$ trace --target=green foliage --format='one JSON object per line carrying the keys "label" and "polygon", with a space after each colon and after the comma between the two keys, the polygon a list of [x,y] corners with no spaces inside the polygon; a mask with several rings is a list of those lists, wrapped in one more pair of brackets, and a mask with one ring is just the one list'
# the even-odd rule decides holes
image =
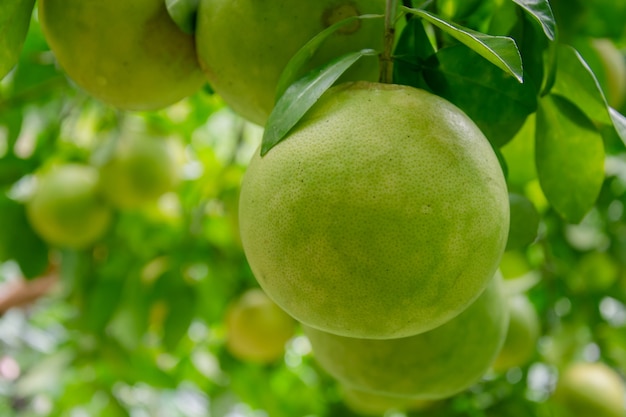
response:
{"label": "green foliage", "polygon": [[[51,271],[58,276],[57,286],[25,309],[13,308],[0,316],[0,415],[23,417],[87,415],[113,417],[142,415],[176,417],[224,416],[319,417],[351,417],[359,415],[344,403],[342,389],[316,362],[307,338],[300,332],[287,343],[283,360],[264,366],[234,358],[226,348],[225,316],[229,303],[256,284],[239,241],[238,200],[240,182],[250,157],[262,143],[264,153],[281,140],[335,80],[361,56],[383,52],[357,49],[304,75],[301,70],[326,34],[312,39],[290,62],[277,89],[281,97],[264,131],[234,114],[208,87],[163,110],[129,113],[105,105],[81,89],[60,69],[35,16],[29,21],[33,0],[2,0],[0,6],[0,302],[23,277],[30,282]],[[624,377],[626,369],[626,107],[612,108],[607,104],[606,81],[586,48],[599,38],[610,41],[624,55],[626,44],[626,2],[610,0],[415,0],[397,8],[393,82],[425,89],[456,104],[481,128],[506,167],[508,191],[523,203],[515,242],[507,247],[501,266],[511,288],[522,289],[540,318],[540,338],[528,363],[503,371],[492,371],[466,391],[423,408],[397,412],[394,416],[425,417],[555,416],[552,394],[563,371],[576,360],[605,362]],[[47,245],[29,224],[25,208],[37,171],[74,162],[98,168],[107,155],[111,142],[129,122],[154,136],[172,137],[183,143],[180,183],[170,191],[133,210],[116,208],[106,234],[81,251]],[[197,0],[165,1],[171,17],[188,34],[194,33]]]}

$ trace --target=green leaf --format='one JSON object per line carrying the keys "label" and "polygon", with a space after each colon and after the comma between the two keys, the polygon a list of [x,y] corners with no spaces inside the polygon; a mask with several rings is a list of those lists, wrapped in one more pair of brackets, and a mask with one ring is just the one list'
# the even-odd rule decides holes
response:
{"label": "green leaf", "polygon": [[548,0],[512,0],[529,14],[534,19],[540,24],[547,38],[554,41],[556,37],[556,24],[554,16]]}
{"label": "green leaf", "polygon": [[426,88],[425,82],[422,76],[422,63],[431,56],[436,53],[429,39],[421,20],[417,19],[410,19],[404,28],[399,38],[394,51],[394,82],[398,84],[409,85],[418,88]]}
{"label": "green leaf", "polygon": [[594,125],[579,108],[567,100],[555,95],[547,95],[539,101],[536,124],[536,164],[540,184],[548,201],[563,218],[573,223],[579,223],[588,211],[593,207],[598,196],[604,179],[604,151],[602,138]]}
{"label": "green leaf", "polygon": [[199,5],[199,0],[164,0],[169,14],[172,19],[184,33],[191,35],[195,33],[195,28],[197,12]]}
{"label": "green leaf", "polygon": [[601,87],[595,75],[579,53],[572,47],[565,45],[559,45],[557,52],[557,65],[556,78],[551,93],[566,98],[577,106],[592,120],[609,125],[613,125],[620,138],[626,143],[626,123],[623,116],[609,107]]}
{"label": "green leaf", "polygon": [[299,50],[290,60],[287,64],[282,73],[277,84],[276,93],[277,102],[291,84],[292,84],[302,75],[302,70],[323,43],[334,33],[343,27],[358,20],[379,18],[383,18],[383,15],[361,15],[359,16],[352,16],[342,20],[326,28],[311,39],[303,46]]}
{"label": "green leaf", "polygon": [[26,37],[35,0],[3,0],[0,3],[0,78],[1,80],[13,67],[17,62],[20,54],[20,52]]}
{"label": "green leaf", "polygon": [[261,155],[265,155],[271,148],[281,141],[330,86],[351,66],[362,57],[377,55],[377,51],[370,49],[365,49],[360,51],[346,54],[330,61],[322,66],[313,70],[291,85],[277,103],[269,117],[262,140]]}
{"label": "green leaf", "polygon": [[192,321],[196,314],[196,303],[197,299],[196,294],[191,287],[182,287],[172,292],[168,297],[168,312],[163,324],[163,344],[168,351],[173,351],[186,333]]}
{"label": "green leaf", "polygon": [[479,127],[495,147],[500,147],[511,139],[521,127],[529,114],[534,113],[536,106],[536,98],[534,90],[530,84],[520,84],[512,77],[479,58],[475,52],[462,45],[455,45],[441,50],[424,64],[424,78],[432,91],[452,102],[464,111]]}
{"label": "green leaf", "polygon": [[523,70],[521,56],[514,40],[509,37],[488,35],[468,29],[451,22],[446,21],[431,13],[422,10],[403,7],[403,9],[424,19],[431,23],[476,52],[481,56],[507,73],[515,77],[520,83],[523,82]]}

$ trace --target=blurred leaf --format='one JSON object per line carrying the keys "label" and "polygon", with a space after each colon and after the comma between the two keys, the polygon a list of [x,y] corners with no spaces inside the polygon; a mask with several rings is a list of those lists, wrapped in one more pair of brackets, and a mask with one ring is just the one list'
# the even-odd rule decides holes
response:
{"label": "blurred leaf", "polygon": [[537,236],[540,218],[539,214],[531,201],[522,195],[514,193],[509,193],[510,213],[510,226],[508,238],[506,245],[506,250],[517,249],[521,249],[533,243]]}
{"label": "blurred leaf", "polygon": [[502,70],[511,75],[521,83],[523,80],[522,60],[515,42],[512,38],[501,36],[492,36],[477,32],[470,29],[464,28],[454,23],[443,20],[437,16],[423,10],[407,8],[405,6],[403,9],[420,17],[428,21],[459,41]]}
{"label": "blurred leaf", "polygon": [[163,325],[163,341],[165,348],[169,351],[173,351],[177,346],[180,341],[185,335],[196,313],[196,305],[197,299],[196,294],[191,287],[184,286],[178,289],[170,294],[167,299],[168,307],[168,312]]}
{"label": "blurred leaf", "polygon": [[268,118],[262,142],[261,155],[265,155],[271,148],[281,141],[315,103],[327,89],[331,87],[338,78],[351,66],[362,57],[377,55],[377,51],[370,49],[365,49],[358,52],[349,53],[339,57],[318,68],[313,70],[290,86],[279,100]]}
{"label": "blurred leaf", "polygon": [[302,76],[302,70],[323,43],[333,34],[343,27],[358,20],[382,18],[385,16],[379,15],[360,15],[358,16],[352,16],[335,23],[321,31],[311,39],[294,54],[285,67],[281,74],[276,87],[276,101],[278,101],[289,87],[292,84]]}
{"label": "blurred leaf", "polygon": [[554,16],[548,0],[512,0],[522,8],[534,19],[540,24],[546,36],[549,40],[555,40],[556,36],[556,24]]}
{"label": "blurred leaf", "polygon": [[499,147],[510,140],[522,126],[528,115],[535,111],[536,99],[534,89],[527,84],[520,84],[512,77],[479,58],[477,54],[463,45],[454,45],[440,50],[425,63],[424,77],[432,91],[452,102],[460,108],[478,125],[494,147]]}
{"label": "blurred leaf", "polygon": [[42,274],[47,269],[48,263],[48,249],[46,245],[32,229],[27,219],[25,209],[23,205],[0,194],[0,260],[13,259],[18,263],[22,272],[26,278],[34,278]]}
{"label": "blurred leaf", "polygon": [[12,67],[17,63],[28,29],[35,0],[3,0],[0,4],[0,80],[12,69]]}
{"label": "blurred leaf", "polygon": [[540,100],[537,116],[536,147],[536,165],[541,186],[548,200],[560,215],[572,223],[578,223],[593,206],[597,198],[604,179],[604,154],[602,138],[592,122],[574,105],[568,101],[557,96],[548,95]]}
{"label": "blurred leaf", "polygon": [[124,281],[122,280],[123,276],[119,276],[120,279],[113,280],[109,279],[98,279],[90,289],[87,295],[83,315],[89,330],[98,333],[103,332],[106,326],[112,318],[115,311],[120,302]]}
{"label": "blurred leaf", "polygon": [[170,16],[183,32],[191,35],[195,33],[196,17],[200,0],[165,0],[167,10]]}
{"label": "blurred leaf", "polygon": [[529,182],[537,177],[536,169],[534,160],[535,156],[535,115],[533,112],[526,120],[521,128],[512,140],[502,147],[501,151],[507,163],[508,171],[507,184],[521,190]]}

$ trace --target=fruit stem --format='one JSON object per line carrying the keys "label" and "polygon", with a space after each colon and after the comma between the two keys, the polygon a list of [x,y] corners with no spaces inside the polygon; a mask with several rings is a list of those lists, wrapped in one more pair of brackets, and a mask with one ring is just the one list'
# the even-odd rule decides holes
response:
{"label": "fruit stem", "polygon": [[380,58],[380,73],[379,82],[390,84],[393,82],[393,61],[392,54],[395,37],[395,30],[394,26],[398,0],[386,0],[385,24],[384,43],[384,48]]}

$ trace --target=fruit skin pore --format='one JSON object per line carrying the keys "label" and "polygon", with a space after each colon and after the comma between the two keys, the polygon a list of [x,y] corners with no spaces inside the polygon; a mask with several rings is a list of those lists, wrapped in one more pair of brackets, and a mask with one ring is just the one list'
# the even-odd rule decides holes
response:
{"label": "fruit skin pore", "polygon": [[449,102],[425,91],[405,86],[360,82],[340,85],[328,91],[286,138],[262,157],[256,152],[244,176],[240,198],[240,228],[245,253],[255,276],[268,295],[282,308],[304,324],[344,336],[383,339],[409,336],[437,327],[457,315],[479,296],[495,272],[506,242],[509,222],[508,194],[501,168],[486,138],[469,118]]}
{"label": "fruit skin pore", "polygon": [[[201,0],[199,8],[196,35],[198,58],[210,84],[232,109],[249,120],[260,125],[264,125],[275,103],[276,88],[281,73],[293,55],[312,38],[328,26],[350,16],[362,14],[384,14],[385,0]],[[324,42],[305,69],[306,72],[348,52],[354,52],[364,48],[382,50],[384,27],[382,18],[359,21],[344,27]],[[355,64],[340,80],[376,80],[378,76],[378,60],[374,57],[365,57]]]}
{"label": "fruit skin pore", "polygon": [[36,191],[26,206],[28,219],[36,232],[49,243],[54,245],[76,249],[81,249],[92,244],[104,234],[110,225],[112,214],[111,210],[98,193],[98,171],[93,167],[77,164],[68,164],[54,168],[40,176]]}
{"label": "fruit skin pore", "polygon": [[326,371],[345,385],[368,392],[420,399],[443,399],[454,395],[476,383],[488,370],[499,351],[505,338],[508,322],[508,313],[499,273],[477,300],[459,315],[443,325],[428,332],[405,338],[379,340],[348,338],[324,332],[305,326],[303,328],[312,345],[314,357]]}
{"label": "fruit skin pore", "polygon": [[174,103],[198,90],[205,82],[196,57],[194,38],[182,32],[170,17],[163,0],[110,0],[106,1],[86,0],[40,0],[39,5],[39,17],[45,37],[63,69],[78,85],[97,98],[111,105],[127,110],[156,110]]}

